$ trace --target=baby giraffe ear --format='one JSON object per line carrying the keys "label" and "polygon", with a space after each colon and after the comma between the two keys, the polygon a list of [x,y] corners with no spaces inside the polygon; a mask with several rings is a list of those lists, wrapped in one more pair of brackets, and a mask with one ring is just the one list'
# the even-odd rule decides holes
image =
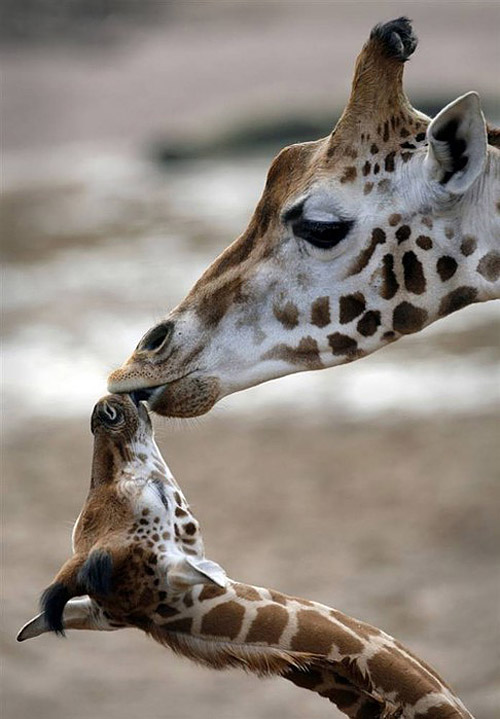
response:
{"label": "baby giraffe ear", "polygon": [[169,568],[168,575],[168,583],[171,588],[175,590],[184,590],[188,587],[197,584],[208,584],[213,583],[221,587],[225,587],[227,583],[227,577],[225,572],[220,565],[210,560],[205,559],[201,560],[189,557],[185,557],[177,562]]}
{"label": "baby giraffe ear", "polygon": [[487,151],[487,131],[485,119],[481,110],[479,95],[475,92],[469,92],[448,105],[432,120],[427,130],[427,136],[429,147],[426,159],[426,170],[431,181],[439,183],[442,189],[453,194],[464,194],[477,178],[483,168]]}

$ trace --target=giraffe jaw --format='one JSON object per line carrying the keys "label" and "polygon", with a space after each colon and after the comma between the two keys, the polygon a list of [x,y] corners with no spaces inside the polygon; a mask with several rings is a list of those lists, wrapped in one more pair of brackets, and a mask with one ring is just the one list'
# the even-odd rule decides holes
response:
{"label": "giraffe jaw", "polygon": [[149,409],[158,414],[169,417],[192,417],[202,415],[209,411],[222,395],[219,378],[212,376],[204,376],[192,373],[173,381],[151,386],[144,385],[136,379],[127,378],[125,369],[121,369],[111,375],[108,386],[111,393],[129,393],[135,404],[145,401]]}

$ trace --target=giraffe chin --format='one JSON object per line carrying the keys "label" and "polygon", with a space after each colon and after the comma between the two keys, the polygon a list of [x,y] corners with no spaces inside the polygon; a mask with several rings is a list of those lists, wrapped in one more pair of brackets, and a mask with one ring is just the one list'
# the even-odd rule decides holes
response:
{"label": "giraffe chin", "polygon": [[217,377],[199,377],[189,376],[155,389],[148,399],[148,408],[157,414],[168,417],[178,417],[185,418],[203,415],[211,409],[221,396],[220,383]]}

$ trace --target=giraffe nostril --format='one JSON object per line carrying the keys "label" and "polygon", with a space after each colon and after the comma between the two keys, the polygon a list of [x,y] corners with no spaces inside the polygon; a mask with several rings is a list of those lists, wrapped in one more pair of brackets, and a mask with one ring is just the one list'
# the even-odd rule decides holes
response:
{"label": "giraffe nostril", "polygon": [[158,325],[146,333],[140,341],[136,349],[138,351],[143,351],[156,352],[165,345],[172,333],[173,326],[173,322],[165,322]]}

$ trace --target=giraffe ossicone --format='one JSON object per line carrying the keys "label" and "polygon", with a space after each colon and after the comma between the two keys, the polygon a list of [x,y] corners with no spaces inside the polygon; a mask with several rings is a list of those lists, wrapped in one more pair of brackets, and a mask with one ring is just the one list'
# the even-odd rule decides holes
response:
{"label": "giraffe ossicone", "polygon": [[293,372],[327,368],[361,358],[468,305],[500,297],[500,147],[500,132],[487,129],[477,94],[471,91],[448,105],[432,120],[413,109],[403,90],[403,67],[418,43],[408,20],[401,18],[375,27],[357,59],[349,103],[332,133],[326,138],[285,148],[271,164],[264,192],[246,231],[217,258],[166,320],[147,332],[128,361],[108,378],[110,392],[135,392],[153,411],[170,416],[191,416],[205,413],[223,396]]}
{"label": "giraffe ossicone", "polygon": [[238,667],[262,676],[277,675],[327,698],[351,719],[390,717],[405,719],[472,719],[462,702],[434,671],[393,638],[382,631],[327,606],[265,588],[247,585],[228,578],[221,566],[206,558],[199,525],[155,444],[151,423],[143,402],[137,407],[127,395],[111,395],[99,401],[93,412],[94,454],[89,494],[73,531],[73,553],[42,596],[42,612],[22,628],[17,639],[23,641],[51,631],[61,634],[70,629],[109,631],[135,626],[179,654],[215,669]]}

